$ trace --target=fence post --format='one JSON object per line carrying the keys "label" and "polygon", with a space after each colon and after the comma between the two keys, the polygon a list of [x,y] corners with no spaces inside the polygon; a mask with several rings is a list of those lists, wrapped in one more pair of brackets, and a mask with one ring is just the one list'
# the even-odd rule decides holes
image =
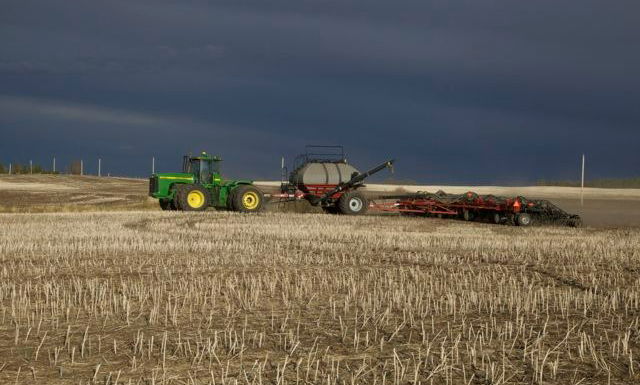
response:
{"label": "fence post", "polygon": [[582,161],[581,180],[581,198],[580,196],[581,202],[581,206],[585,205],[584,204],[584,188],[585,168],[585,154],[582,154]]}

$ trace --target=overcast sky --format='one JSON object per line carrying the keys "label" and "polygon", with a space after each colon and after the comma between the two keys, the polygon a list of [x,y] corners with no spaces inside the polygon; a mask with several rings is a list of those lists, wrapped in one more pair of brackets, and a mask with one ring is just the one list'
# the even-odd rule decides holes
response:
{"label": "overcast sky", "polygon": [[0,15],[0,163],[35,161],[47,165],[54,154],[60,166],[82,157],[89,172],[95,172],[97,156],[103,158],[103,171],[121,175],[147,176],[154,155],[158,171],[178,171],[182,153],[206,150],[222,156],[227,176],[278,179],[281,155],[291,159],[307,144],[343,144],[354,166],[364,169],[391,157],[397,158],[395,177],[429,183],[528,183],[541,179],[577,179],[580,153],[587,153],[587,177],[640,176],[640,2],[634,1],[490,1],[267,0],[195,1],[145,0],[141,1],[3,0]]}

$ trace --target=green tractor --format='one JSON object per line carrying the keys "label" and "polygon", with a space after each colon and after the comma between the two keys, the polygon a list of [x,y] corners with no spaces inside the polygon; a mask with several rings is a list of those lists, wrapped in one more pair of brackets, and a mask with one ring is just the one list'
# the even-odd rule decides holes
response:
{"label": "green tractor", "polygon": [[221,158],[203,152],[197,156],[186,155],[183,159],[183,173],[156,173],[151,176],[149,182],[149,195],[154,198],[159,199],[161,210],[203,211],[209,207],[244,212],[258,212],[263,208],[264,194],[248,180],[242,180],[224,181],[221,176],[219,168]]}

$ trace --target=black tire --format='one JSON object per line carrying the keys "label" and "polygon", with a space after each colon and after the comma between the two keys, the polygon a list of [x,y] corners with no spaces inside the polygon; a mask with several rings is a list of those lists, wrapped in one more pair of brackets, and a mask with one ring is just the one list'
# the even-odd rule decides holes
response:
{"label": "black tire", "polygon": [[583,224],[581,218],[577,217],[579,218],[572,218],[568,221],[567,225],[571,227],[582,227]]}
{"label": "black tire", "polygon": [[174,184],[170,187],[170,191],[173,195],[173,197],[171,200],[171,204],[172,210],[182,210],[179,205],[178,197],[178,193],[180,189],[183,184]]}
{"label": "black tire", "polygon": [[366,213],[368,206],[368,201],[364,195],[357,191],[354,191],[343,194],[338,201],[338,209],[341,214],[350,215],[360,215]]}
{"label": "black tire", "polygon": [[204,211],[209,206],[211,201],[209,191],[200,186],[194,185],[182,185],[178,187],[176,194],[176,206],[183,211]]}
{"label": "black tire", "polygon": [[339,212],[339,211],[338,207],[334,206],[322,206],[322,210],[324,213],[331,214],[338,214]]}
{"label": "black tire", "polygon": [[530,225],[532,223],[532,219],[530,215],[526,213],[520,213],[516,215],[515,220],[516,225],[525,227]]}
{"label": "black tire", "polygon": [[167,199],[159,199],[159,204],[162,210],[164,211],[171,210],[175,210],[172,199],[165,198]]}
{"label": "black tire", "polygon": [[503,216],[498,213],[494,213],[492,218],[494,223],[496,224],[500,224],[503,223]]}
{"label": "black tire", "polygon": [[264,195],[259,189],[252,185],[240,185],[233,190],[232,189],[230,200],[232,210],[245,213],[252,213],[259,212],[263,209],[264,203]]}

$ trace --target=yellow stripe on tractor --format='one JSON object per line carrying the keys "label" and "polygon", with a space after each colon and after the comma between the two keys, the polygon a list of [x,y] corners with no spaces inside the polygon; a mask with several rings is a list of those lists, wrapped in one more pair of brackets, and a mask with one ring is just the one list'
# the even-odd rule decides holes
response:
{"label": "yellow stripe on tractor", "polygon": [[186,177],[175,177],[163,176],[158,177],[161,179],[183,180],[187,180],[190,181],[194,178]]}

